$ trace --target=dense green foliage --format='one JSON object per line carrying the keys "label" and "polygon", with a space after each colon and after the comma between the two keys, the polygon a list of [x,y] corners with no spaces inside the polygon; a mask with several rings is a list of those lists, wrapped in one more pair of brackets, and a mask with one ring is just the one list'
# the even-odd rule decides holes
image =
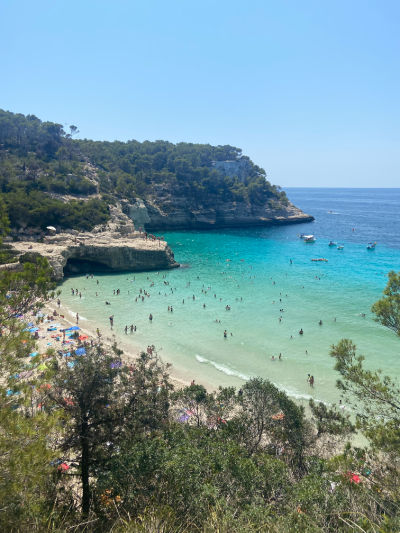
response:
{"label": "dense green foliage", "polygon": [[[286,194],[265,180],[265,171],[255,165],[236,148],[229,146],[217,146],[183,143],[173,144],[165,141],[145,142],[102,142],[72,139],[77,127],[70,126],[71,133],[67,134],[61,125],[49,122],[43,122],[33,115],[26,116],[0,110],[0,192],[7,207],[12,228],[34,227],[43,229],[48,225],[86,230],[109,219],[107,204],[117,197],[131,200],[138,197],[145,199],[157,199],[167,211],[172,201],[165,201],[166,196],[172,195],[172,199],[182,198],[190,204],[200,207],[214,206],[221,202],[243,202],[257,205],[287,203]],[[240,179],[236,176],[227,176],[213,167],[213,161],[239,161],[246,166],[246,175]]]}
{"label": "dense green foliage", "polygon": [[[286,196],[265,179],[265,171],[255,165],[247,158],[243,156],[240,149],[230,146],[216,146],[186,143],[173,144],[165,141],[146,142],[129,141],[125,143],[119,142],[99,142],[84,140],[77,142],[83,154],[99,168],[101,188],[103,192],[115,192],[121,196],[129,198],[134,196],[145,197],[161,189],[182,196],[199,205],[215,205],[215,201],[231,202],[235,201],[261,204],[274,199],[286,202]],[[246,160],[248,167],[248,175],[242,182],[235,176],[225,176],[211,166],[214,161],[226,161]]]}
{"label": "dense green foliage", "polygon": [[384,292],[384,296],[371,307],[376,316],[376,320],[381,323],[386,327],[390,329],[400,336],[400,272],[390,271],[388,274],[388,282]]}
{"label": "dense green foliage", "polygon": [[7,209],[12,228],[44,228],[48,225],[55,225],[64,228],[91,229],[94,225],[106,222],[109,217],[106,203],[98,198],[91,198],[86,202],[73,199],[66,202],[54,195],[86,195],[96,193],[98,188],[85,175],[85,167],[77,153],[70,135],[66,135],[61,125],[47,122],[42,122],[34,116],[9,113],[0,110],[0,191]]}

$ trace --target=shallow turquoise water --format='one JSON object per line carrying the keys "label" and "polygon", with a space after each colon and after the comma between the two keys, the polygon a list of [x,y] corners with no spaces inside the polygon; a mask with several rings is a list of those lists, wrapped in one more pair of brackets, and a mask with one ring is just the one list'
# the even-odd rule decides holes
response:
{"label": "shallow turquoise water", "polygon": [[[371,203],[360,199],[360,191],[289,190],[288,195],[296,204],[317,217],[316,223],[293,226],[212,232],[177,232],[164,234],[183,268],[159,273],[96,275],[93,279],[82,276],[67,279],[62,286],[62,300],[69,308],[105,330],[110,331],[108,316],[114,314],[114,334],[126,343],[132,341],[143,346],[153,343],[184,377],[216,386],[230,384],[239,385],[249,377],[259,375],[269,379],[297,398],[313,397],[330,402],[338,399],[332,359],[329,355],[330,346],[343,338],[351,338],[357,345],[371,367],[380,367],[393,376],[400,376],[400,339],[374,321],[369,309],[379,297],[386,283],[386,274],[390,269],[400,270],[400,245],[397,213],[400,205],[400,190],[363,192],[367,200],[377,196],[382,205],[371,218]],[[297,237],[300,232],[314,233],[318,240],[313,244],[307,244]],[[378,247],[372,252],[365,250],[368,240],[378,240]],[[330,239],[343,243],[345,250],[327,247]],[[125,335],[123,327],[135,323],[138,332]],[[307,376],[310,372],[315,378],[314,390],[307,385]],[[313,263],[310,258],[327,257],[328,263]],[[71,286],[82,292],[82,298],[71,295]],[[146,290],[151,296],[137,299],[140,289]],[[113,289],[120,289],[121,295],[113,295]],[[270,360],[280,354],[283,360]],[[302,337],[298,333],[301,327],[305,331]],[[223,333],[226,328],[229,336],[225,339]],[[151,312],[154,318],[151,323],[148,318]],[[168,306],[173,306],[173,312],[168,312]]]}

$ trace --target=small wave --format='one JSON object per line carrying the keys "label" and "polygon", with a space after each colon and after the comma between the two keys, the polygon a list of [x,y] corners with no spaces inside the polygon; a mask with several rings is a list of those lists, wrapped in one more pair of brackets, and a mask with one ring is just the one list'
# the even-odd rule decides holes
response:
{"label": "small wave", "polygon": [[[219,371],[225,373],[226,375],[238,377],[245,381],[249,381],[250,377],[242,373],[232,369],[226,366],[227,365],[220,364],[201,356],[196,353],[195,357],[198,362],[204,364],[209,364]],[[312,396],[312,395],[300,393],[292,390],[281,385],[276,383],[272,384],[279,389],[287,394],[288,396],[297,400],[304,400],[308,401],[313,398],[316,402],[324,403],[326,405],[330,405],[330,404]]]}
{"label": "small wave", "polygon": [[[69,309],[68,308],[68,313],[73,317],[75,318],[77,313]],[[79,315],[79,320],[87,320],[87,318],[81,315]]]}
{"label": "small wave", "polygon": [[304,400],[308,401],[312,399],[316,402],[321,403],[327,406],[328,406],[332,405],[329,403],[314,397],[312,395],[296,392],[291,389],[285,387],[276,383],[273,383],[278,389],[284,392],[291,398],[293,398],[297,400]]}
{"label": "small wave", "polygon": [[238,377],[243,380],[246,381],[250,379],[249,376],[228,367],[227,366],[205,358],[199,355],[196,355],[196,360],[201,363],[209,364],[219,371],[225,374],[230,376],[234,376]]}

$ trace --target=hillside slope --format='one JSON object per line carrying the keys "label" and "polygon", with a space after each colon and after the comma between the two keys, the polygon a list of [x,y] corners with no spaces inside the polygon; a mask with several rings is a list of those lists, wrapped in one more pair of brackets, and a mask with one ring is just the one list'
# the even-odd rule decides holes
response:
{"label": "hillside slope", "polygon": [[146,142],[106,142],[72,139],[77,130],[75,126],[70,126],[70,132],[66,133],[60,124],[41,121],[33,115],[26,116],[0,110],[0,192],[6,205],[14,235],[19,234],[34,233],[50,225],[63,229],[91,230],[95,226],[109,221],[109,205],[120,203],[124,211],[134,222],[136,226],[147,230],[213,228],[301,222],[313,219],[293,206],[281,190],[267,181],[265,171],[256,165],[237,148],[230,146],[217,146],[183,143],[174,144],[164,141]]}

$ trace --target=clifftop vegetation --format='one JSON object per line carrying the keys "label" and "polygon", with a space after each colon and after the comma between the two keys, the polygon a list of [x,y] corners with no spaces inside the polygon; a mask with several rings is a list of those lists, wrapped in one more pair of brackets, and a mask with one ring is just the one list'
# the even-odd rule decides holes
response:
{"label": "clifftop vegetation", "polygon": [[[231,146],[216,146],[186,143],[175,144],[165,141],[150,141],[107,142],[73,139],[78,127],[71,125],[67,134],[62,125],[50,122],[43,122],[33,115],[23,115],[0,110],[0,191],[7,207],[12,228],[39,227],[43,229],[48,225],[86,230],[109,220],[108,205],[117,199],[133,200],[139,198],[161,202],[166,195],[183,198],[190,204],[200,208],[223,203],[238,202],[251,205],[280,204],[288,205],[285,193],[267,181],[265,171],[252,163],[239,149]],[[246,167],[246,176],[226,175],[220,170],[213,167],[213,162],[226,160],[239,162]]]}

